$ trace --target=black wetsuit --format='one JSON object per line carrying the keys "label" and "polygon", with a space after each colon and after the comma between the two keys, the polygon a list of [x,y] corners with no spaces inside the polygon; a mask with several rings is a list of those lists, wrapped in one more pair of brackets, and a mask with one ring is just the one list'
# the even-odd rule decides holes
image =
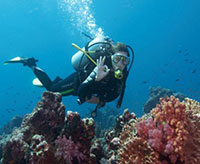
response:
{"label": "black wetsuit", "polygon": [[93,96],[91,95],[96,95],[100,100],[100,101],[105,103],[108,102],[112,101],[118,97],[120,95],[122,87],[122,80],[116,79],[114,76],[114,72],[112,71],[110,71],[108,75],[103,79],[100,81],[96,82],[95,80],[95,76],[96,74],[92,72],[83,83],[82,82],[78,89],[78,95],[80,100],[84,102],[85,99],[89,99]]}
{"label": "black wetsuit", "polygon": [[56,78],[53,82],[46,73],[37,67],[35,67],[33,71],[36,76],[47,90],[50,91],[55,92],[59,92],[64,96],[72,95],[77,96],[77,92],[78,88],[83,80],[87,77],[86,74],[82,73],[75,72],[70,75],[64,79],[59,78],[61,77],[56,77]]}
{"label": "black wetsuit", "polygon": [[[85,102],[85,100],[90,99],[92,95],[93,95],[97,96],[100,100],[100,101],[105,103],[108,102],[112,101],[118,97],[120,95],[122,87],[123,79],[121,80],[115,78],[114,76],[114,72],[110,71],[108,75],[103,79],[100,81],[96,82],[95,80],[95,76],[96,74],[90,71],[88,72],[80,72],[82,73],[76,72],[71,74],[71,75],[64,79],[62,79],[58,77],[53,81],[51,81],[51,80],[46,73],[37,67],[33,68],[34,73],[41,82],[46,89],[50,91],[56,92],[60,92],[63,96],[71,95],[78,96],[81,101],[81,103]],[[105,62],[106,65],[110,68],[111,68],[111,62],[109,57],[108,57]],[[89,70],[93,70],[94,66],[92,69]]]}

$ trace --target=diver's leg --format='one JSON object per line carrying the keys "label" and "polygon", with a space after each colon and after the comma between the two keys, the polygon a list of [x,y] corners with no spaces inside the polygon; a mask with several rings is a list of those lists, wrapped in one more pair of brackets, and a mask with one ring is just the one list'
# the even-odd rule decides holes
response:
{"label": "diver's leg", "polygon": [[79,73],[75,72],[73,73],[63,80],[61,80],[55,83],[54,82],[52,86],[51,84],[50,90],[54,92],[59,92],[64,96],[72,95],[76,95],[77,88],[79,84],[78,83],[78,74]]}
{"label": "diver's leg", "polygon": [[51,91],[51,86],[52,88],[53,83],[49,77],[43,70],[38,67],[31,67],[31,68],[36,76],[43,85],[47,90]]}
{"label": "diver's leg", "polygon": [[5,61],[4,64],[15,63],[21,63],[25,66],[27,66],[32,69],[34,73],[39,80],[47,90],[51,90],[50,89],[53,83],[49,77],[43,70],[38,67],[37,68],[36,62],[38,62],[38,60],[33,57],[29,58],[20,57],[16,57],[8,61]]}
{"label": "diver's leg", "polygon": [[33,67],[31,68],[36,76],[43,85],[48,91],[56,92],[60,92],[63,96],[72,95],[76,92],[77,80],[77,72],[73,73],[69,76],[63,80],[59,78],[58,80],[58,78],[53,81],[49,78],[49,77],[43,70],[38,67]]}

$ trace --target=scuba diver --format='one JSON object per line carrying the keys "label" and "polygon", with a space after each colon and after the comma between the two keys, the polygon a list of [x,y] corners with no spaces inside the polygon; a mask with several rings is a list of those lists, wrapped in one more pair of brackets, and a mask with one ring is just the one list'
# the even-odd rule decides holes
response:
{"label": "scuba diver", "polygon": [[[34,58],[29,58],[17,57],[8,61],[4,62],[4,64],[13,63],[21,63],[25,66],[30,67],[37,78],[33,80],[33,84],[37,86],[46,88],[49,91],[56,92],[60,92],[62,96],[67,96],[69,95],[78,96],[77,101],[79,105],[85,102],[92,103],[97,105],[93,112],[92,111],[92,116],[95,117],[97,109],[105,106],[106,102],[110,102],[114,100],[119,96],[120,97],[117,103],[117,108],[120,108],[123,99],[127,77],[134,60],[134,53],[131,47],[122,43],[117,42],[116,44],[113,44],[113,41],[106,37],[103,36],[92,39],[90,37],[91,41],[87,43],[85,47],[82,49],[75,44],[71,44],[79,50],[72,58],[72,64],[76,71],[64,79],[59,78],[61,77],[56,77],[53,82],[46,73],[36,65],[37,60]],[[129,48],[132,54],[132,60],[130,63],[130,55]]]}

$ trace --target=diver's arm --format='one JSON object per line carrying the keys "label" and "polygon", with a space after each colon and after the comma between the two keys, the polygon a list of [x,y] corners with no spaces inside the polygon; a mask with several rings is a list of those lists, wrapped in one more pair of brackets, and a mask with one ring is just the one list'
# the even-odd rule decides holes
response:
{"label": "diver's arm", "polygon": [[91,89],[97,85],[95,84],[99,82],[95,81],[96,74],[96,70],[98,69],[95,68],[86,79],[79,87],[78,90],[78,97],[79,97],[78,99],[80,100],[80,104],[81,104],[90,99],[91,99],[93,93],[92,92],[93,89]]}
{"label": "diver's arm", "polygon": [[79,100],[82,102],[84,102],[90,99],[91,99],[92,95],[92,89],[93,87],[97,87],[96,84],[100,81],[107,76],[110,70],[105,64],[104,66],[104,63],[106,58],[104,55],[103,59],[101,55],[99,59],[97,59],[97,65],[94,69],[86,79],[79,87],[78,92]]}

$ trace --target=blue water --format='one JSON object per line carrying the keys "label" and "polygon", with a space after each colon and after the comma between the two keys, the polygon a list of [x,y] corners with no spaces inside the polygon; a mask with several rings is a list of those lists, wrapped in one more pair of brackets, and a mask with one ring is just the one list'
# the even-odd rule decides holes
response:
{"label": "blue water", "polygon": [[[14,0],[8,0],[4,1],[0,1],[0,63],[17,56],[34,57],[40,60],[38,65],[48,73],[53,80],[58,75],[64,78],[74,70],[71,64],[71,57],[77,51],[70,45],[73,43],[83,46],[88,42],[87,38],[80,33],[84,31],[93,36],[99,29],[115,41],[120,41],[132,46],[135,52],[135,60],[127,82],[127,86],[122,107],[121,109],[128,108],[139,116],[142,114],[142,107],[149,96],[149,87],[154,87],[159,86],[180,92],[191,98],[200,101],[200,68],[199,64],[200,58],[200,1],[198,0],[138,0],[111,0],[107,1],[103,0],[99,1],[95,0],[64,0],[22,0],[18,1]],[[0,65],[0,73],[1,77],[0,84],[0,110],[1,120],[0,127],[14,116],[19,115],[23,116],[31,112],[37,102],[41,99],[41,95],[44,89],[33,87],[32,82],[34,75],[30,69],[18,64]],[[82,114],[88,112],[88,108],[93,108],[93,105],[87,104],[80,106],[76,104],[76,97],[62,97],[67,110],[79,111]],[[116,101],[107,105],[114,106]],[[91,21],[89,25],[87,21]],[[71,7],[71,12],[68,7]]]}

